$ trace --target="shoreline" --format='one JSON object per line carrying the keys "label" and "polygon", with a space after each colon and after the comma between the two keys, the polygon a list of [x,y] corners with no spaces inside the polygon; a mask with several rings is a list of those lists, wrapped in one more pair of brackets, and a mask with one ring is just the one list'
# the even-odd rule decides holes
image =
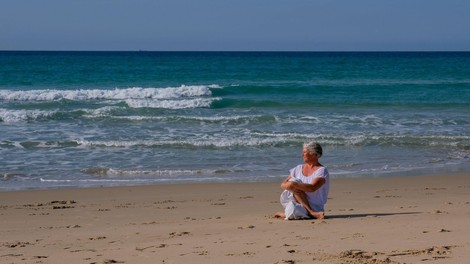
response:
{"label": "shoreline", "polygon": [[[119,188],[133,187],[150,186],[186,185],[194,185],[217,184],[225,185],[226,184],[262,184],[281,183],[284,178],[287,177],[287,172],[285,176],[280,176],[276,180],[273,176],[270,179],[250,180],[208,181],[186,181],[150,182],[129,184],[129,185],[124,184],[104,185],[106,184],[99,185],[67,186],[66,185],[60,186],[30,187],[3,189],[0,188],[0,193],[9,192],[18,192],[39,191],[62,190],[87,189]],[[330,180],[355,180],[386,179],[414,178],[419,177],[442,177],[455,176],[470,175],[470,173],[462,169],[459,169],[453,172],[449,172],[444,174],[440,171],[417,173],[401,174],[394,176],[389,176],[394,173],[384,174],[370,175],[342,176],[331,177]]]}
{"label": "shoreline", "polygon": [[470,216],[470,175],[466,173],[433,176],[398,176],[394,177],[331,179],[330,199],[326,205],[326,219],[317,220],[288,221],[271,218],[274,213],[282,209],[279,203],[280,182],[167,184],[107,187],[44,189],[9,191],[0,191],[0,255],[5,263],[104,263],[355,263],[417,263],[427,260],[433,263],[464,263],[470,256],[470,228],[467,223]]}

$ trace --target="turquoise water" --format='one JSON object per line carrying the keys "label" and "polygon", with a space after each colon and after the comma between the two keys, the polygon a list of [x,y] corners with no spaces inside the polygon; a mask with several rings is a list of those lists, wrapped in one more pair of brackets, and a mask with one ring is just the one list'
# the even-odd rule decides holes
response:
{"label": "turquoise water", "polygon": [[392,53],[201,52],[0,52],[0,190],[40,188],[100,186],[190,182],[278,181],[286,176],[290,168],[301,162],[301,144],[306,141],[319,141],[324,148],[323,162],[329,169],[332,177],[385,177],[470,171],[470,53]]}

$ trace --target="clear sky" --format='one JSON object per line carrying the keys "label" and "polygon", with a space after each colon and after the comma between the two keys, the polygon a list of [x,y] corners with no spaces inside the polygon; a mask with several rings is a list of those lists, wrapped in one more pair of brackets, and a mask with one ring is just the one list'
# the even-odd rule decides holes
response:
{"label": "clear sky", "polygon": [[470,51],[470,0],[464,0],[0,0],[0,50],[145,50],[170,51],[354,51]]}

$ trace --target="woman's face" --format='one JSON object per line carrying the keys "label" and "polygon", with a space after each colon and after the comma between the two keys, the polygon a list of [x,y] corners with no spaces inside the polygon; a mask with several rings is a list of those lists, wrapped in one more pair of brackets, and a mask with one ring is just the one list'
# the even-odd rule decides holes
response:
{"label": "woman's face", "polygon": [[315,153],[311,154],[307,149],[303,149],[302,155],[304,160],[304,162],[309,163],[313,163],[311,162],[317,161],[317,154]]}

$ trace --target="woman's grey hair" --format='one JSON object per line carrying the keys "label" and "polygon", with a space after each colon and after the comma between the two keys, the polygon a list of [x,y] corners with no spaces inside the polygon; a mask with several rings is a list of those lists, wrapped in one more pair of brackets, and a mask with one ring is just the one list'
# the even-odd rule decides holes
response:
{"label": "woman's grey hair", "polygon": [[303,148],[307,150],[310,154],[317,154],[319,159],[322,155],[322,151],[323,152],[322,148],[320,144],[316,142],[308,142],[303,144]]}

